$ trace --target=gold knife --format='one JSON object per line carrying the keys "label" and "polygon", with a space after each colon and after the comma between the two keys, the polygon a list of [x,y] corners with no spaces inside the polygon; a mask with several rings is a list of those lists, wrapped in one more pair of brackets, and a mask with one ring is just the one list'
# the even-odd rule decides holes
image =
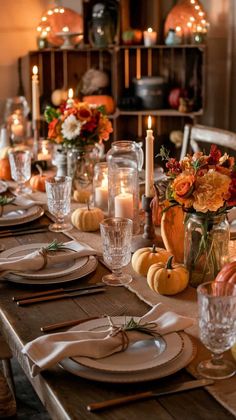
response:
{"label": "gold knife", "polygon": [[133,402],[147,399],[156,398],[184,391],[186,391],[201,387],[212,385],[215,381],[208,379],[202,379],[200,380],[189,381],[167,387],[162,391],[154,393],[156,392],[149,391],[128,396],[96,403],[92,403],[87,406],[87,411],[96,411],[115,406],[122,405]]}

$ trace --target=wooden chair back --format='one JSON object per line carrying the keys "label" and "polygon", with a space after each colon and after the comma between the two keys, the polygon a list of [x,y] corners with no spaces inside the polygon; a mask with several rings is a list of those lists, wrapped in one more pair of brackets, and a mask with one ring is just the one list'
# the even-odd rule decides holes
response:
{"label": "wooden chair back", "polygon": [[228,152],[232,151],[236,152],[236,133],[216,128],[213,128],[201,125],[185,125],[184,130],[183,142],[180,157],[181,160],[188,153],[196,152],[205,150],[208,154],[211,144],[215,144],[224,152]]}

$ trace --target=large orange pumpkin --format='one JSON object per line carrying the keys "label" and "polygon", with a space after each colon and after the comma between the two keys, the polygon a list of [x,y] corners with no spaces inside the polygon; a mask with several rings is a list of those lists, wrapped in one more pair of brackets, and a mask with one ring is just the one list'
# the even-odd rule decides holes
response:
{"label": "large orange pumpkin", "polygon": [[107,114],[112,114],[115,110],[115,104],[114,100],[111,96],[107,95],[89,95],[83,97],[83,101],[89,103],[87,104],[99,106],[100,105],[104,106]]}

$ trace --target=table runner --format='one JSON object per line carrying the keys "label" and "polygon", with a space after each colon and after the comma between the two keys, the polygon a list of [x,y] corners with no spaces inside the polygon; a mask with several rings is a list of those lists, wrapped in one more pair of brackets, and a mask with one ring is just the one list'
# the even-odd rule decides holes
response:
{"label": "table runner", "polygon": [[[210,356],[210,352],[202,345],[198,337],[197,314],[197,309],[196,290],[190,287],[189,287],[183,292],[177,295],[169,297],[160,295],[152,291],[147,284],[146,278],[140,276],[135,273],[130,264],[124,271],[129,272],[133,278],[133,282],[126,286],[130,291],[134,293],[142,300],[150,306],[153,306],[159,302],[162,302],[174,311],[182,315],[194,317],[196,318],[196,324],[187,331],[197,345],[197,354],[193,361],[185,369],[195,377],[199,377],[196,367],[200,361]],[[208,392],[222,405],[236,417],[236,375],[235,377],[223,380],[215,381],[215,384],[207,388]],[[90,233],[78,231],[76,228],[74,228],[64,234],[68,237],[86,243],[98,251],[101,251],[101,239],[98,232]],[[46,194],[37,192],[29,195],[29,198],[37,200],[45,200],[46,204]],[[236,241],[230,241],[230,252],[231,258],[234,254],[236,260]],[[73,203],[71,208],[82,207],[77,203]],[[232,359],[231,353],[227,352],[224,356]]]}

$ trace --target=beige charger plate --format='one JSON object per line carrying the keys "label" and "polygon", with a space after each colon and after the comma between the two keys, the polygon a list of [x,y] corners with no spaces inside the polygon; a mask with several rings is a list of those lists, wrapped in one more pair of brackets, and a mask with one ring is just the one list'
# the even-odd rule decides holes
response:
{"label": "beige charger plate", "polygon": [[179,333],[183,340],[183,350],[178,357],[162,366],[157,366],[157,367],[139,372],[128,372],[123,373],[113,372],[104,372],[99,370],[88,368],[77,363],[71,359],[65,359],[58,364],[65,370],[75,375],[88,379],[102,382],[113,383],[135,383],[148,381],[157,379],[168,376],[175,373],[188,365],[192,361],[196,354],[196,348],[193,343],[190,337],[186,333],[183,332]]}
{"label": "beige charger plate", "polygon": [[25,209],[17,210],[17,205],[15,210],[0,217],[0,226],[2,227],[13,226],[22,224],[30,222],[37,219],[42,216],[44,212],[43,208],[38,205],[33,205],[33,206],[27,209]]}

